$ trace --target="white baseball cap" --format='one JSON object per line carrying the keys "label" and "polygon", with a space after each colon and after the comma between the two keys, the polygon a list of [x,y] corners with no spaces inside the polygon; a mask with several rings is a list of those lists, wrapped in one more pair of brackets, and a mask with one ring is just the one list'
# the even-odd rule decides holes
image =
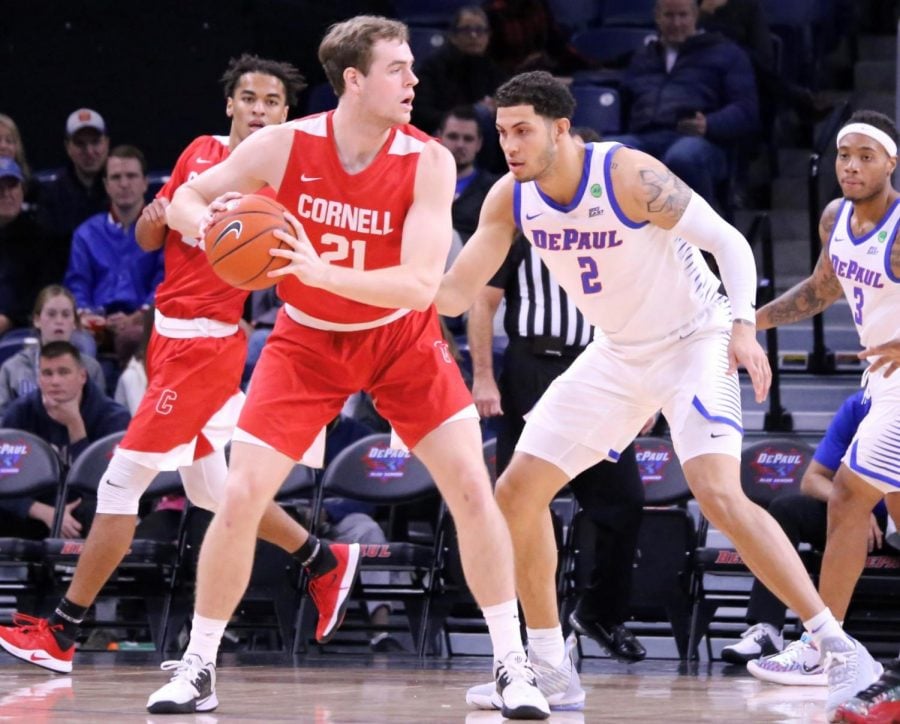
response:
{"label": "white baseball cap", "polygon": [[102,134],[106,134],[106,125],[104,120],[100,114],[91,109],[85,108],[81,108],[71,113],[68,117],[66,124],[66,136],[72,136],[77,132],[85,128],[90,128],[96,130]]}

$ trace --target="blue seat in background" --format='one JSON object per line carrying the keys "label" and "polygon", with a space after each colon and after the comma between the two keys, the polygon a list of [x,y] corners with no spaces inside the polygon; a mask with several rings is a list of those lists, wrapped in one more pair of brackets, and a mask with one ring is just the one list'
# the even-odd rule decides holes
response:
{"label": "blue seat in background", "polygon": [[620,133],[622,126],[622,113],[620,96],[617,90],[611,87],[591,84],[576,84],[571,85],[571,90],[576,102],[576,106],[572,121],[572,126],[587,126],[592,128],[602,135]]}
{"label": "blue seat in background", "polygon": [[605,27],[587,28],[574,35],[571,42],[576,49],[583,55],[606,65],[615,60],[621,60],[643,46],[657,35],[656,31],[647,27]]}

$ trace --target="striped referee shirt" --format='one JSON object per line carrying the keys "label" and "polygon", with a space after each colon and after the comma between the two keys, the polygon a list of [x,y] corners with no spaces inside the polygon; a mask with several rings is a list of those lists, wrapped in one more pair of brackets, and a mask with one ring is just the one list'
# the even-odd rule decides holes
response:
{"label": "striped referee shirt", "polygon": [[556,282],[534,248],[520,233],[516,238],[504,263],[488,284],[493,287],[503,289],[507,307],[504,320],[504,328],[509,338],[531,338],[543,336],[560,338],[565,346],[586,346],[593,337],[594,330]]}

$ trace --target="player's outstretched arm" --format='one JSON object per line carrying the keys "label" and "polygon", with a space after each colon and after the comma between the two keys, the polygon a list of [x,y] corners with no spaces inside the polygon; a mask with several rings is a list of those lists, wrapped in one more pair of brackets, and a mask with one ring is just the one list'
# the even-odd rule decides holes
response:
{"label": "player's outstretched arm", "polygon": [[513,214],[513,194],[514,182],[511,175],[506,175],[496,182],[487,195],[481,209],[478,228],[466,243],[450,269],[443,277],[435,301],[439,313],[449,316],[456,316],[465,312],[472,306],[478,293],[500,267],[509,252],[516,230]]}
{"label": "player's outstretched arm", "polygon": [[[169,227],[175,229],[188,238],[202,238],[201,227],[211,202],[228,193],[245,194],[253,193],[267,184],[278,189],[285,170],[289,153],[293,130],[288,126],[278,125],[261,129],[240,143],[228,158],[178,188],[166,210],[166,218]],[[207,217],[205,225],[210,225]]]}
{"label": "player's outstretched arm", "polygon": [[828,253],[828,242],[837,217],[837,212],[840,206],[840,200],[836,199],[827,206],[820,219],[819,232],[823,248],[814,270],[810,276],[758,310],[756,317],[758,330],[793,323],[813,316],[821,312],[842,296],[842,289],[833,269]]}

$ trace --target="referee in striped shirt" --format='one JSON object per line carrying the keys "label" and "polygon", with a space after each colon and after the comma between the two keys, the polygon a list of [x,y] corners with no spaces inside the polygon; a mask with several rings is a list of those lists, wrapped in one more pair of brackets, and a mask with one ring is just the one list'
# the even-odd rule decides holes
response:
{"label": "referee in striped shirt", "polygon": [[[473,366],[473,396],[481,418],[500,416],[497,422],[497,475],[506,468],[525,423],[523,418],[555,378],[564,371],[591,340],[594,330],[550,275],[533,246],[519,234],[500,270],[482,291],[468,314],[468,340]],[[576,568],[582,594],[568,621],[576,631],[595,640],[615,658],[625,661],[639,661],[647,655],[643,646],[623,624],[628,614],[633,569],[644,496],[633,444],[624,450],[617,464],[606,460],[576,476],[570,483],[574,495],[597,532],[592,561],[579,561]],[[504,326],[509,339],[498,384],[493,371],[493,320],[503,298],[506,302]]]}

